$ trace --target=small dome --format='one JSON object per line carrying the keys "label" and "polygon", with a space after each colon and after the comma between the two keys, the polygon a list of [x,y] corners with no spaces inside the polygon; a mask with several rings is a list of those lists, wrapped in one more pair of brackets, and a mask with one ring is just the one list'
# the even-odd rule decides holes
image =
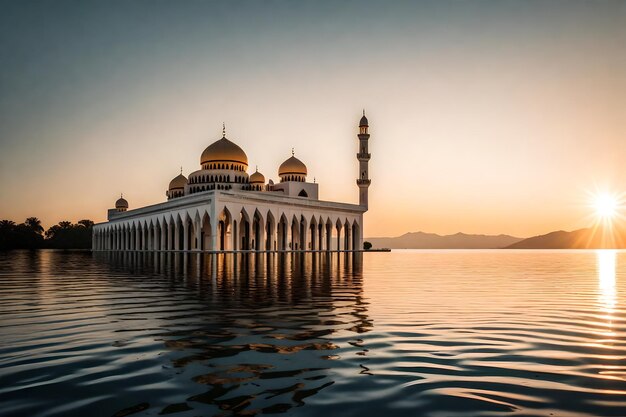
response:
{"label": "small dome", "polygon": [[255,173],[251,174],[249,178],[249,182],[252,184],[265,184],[265,179],[264,175],[257,171]]}
{"label": "small dome", "polygon": [[278,174],[280,176],[293,174],[298,175],[302,175],[307,176],[307,168],[305,164],[294,156],[292,156],[282,163],[279,168]]}
{"label": "small dome", "polygon": [[201,156],[201,164],[213,162],[241,163],[247,166],[248,164],[248,158],[244,151],[237,145],[223,136],[222,138],[208,146],[203,152]]}
{"label": "small dome", "polygon": [[360,120],[359,127],[368,127],[368,120],[364,113],[362,117]]}
{"label": "small dome", "polygon": [[169,182],[169,190],[178,189],[184,189],[188,182],[187,178],[181,173]]}
{"label": "small dome", "polygon": [[127,209],[129,206],[127,200],[126,200],[122,197],[121,197],[116,201],[115,206],[115,208],[118,209]]}

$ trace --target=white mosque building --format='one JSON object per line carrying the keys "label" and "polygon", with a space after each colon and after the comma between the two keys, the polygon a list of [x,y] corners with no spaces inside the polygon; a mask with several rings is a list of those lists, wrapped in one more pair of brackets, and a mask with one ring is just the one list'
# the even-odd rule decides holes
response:
{"label": "white mosque building", "polygon": [[129,210],[129,203],[122,197],[116,201],[115,208],[108,211],[108,221],[94,225],[92,250],[99,251],[286,251],[362,250],[363,214],[368,210],[368,188],[371,182],[368,173],[368,162],[371,156],[368,152],[368,120],[364,113],[359,123],[358,146],[359,175],[356,181],[359,191],[359,205],[318,200],[318,183],[307,182],[307,166],[293,155],[278,167],[279,182],[266,181],[265,176],[257,171],[248,175],[248,157],[241,147],[226,138],[225,129],[221,138],[207,147],[200,156],[200,169],[191,173],[187,179],[182,173],[172,179],[166,192],[167,202]]}

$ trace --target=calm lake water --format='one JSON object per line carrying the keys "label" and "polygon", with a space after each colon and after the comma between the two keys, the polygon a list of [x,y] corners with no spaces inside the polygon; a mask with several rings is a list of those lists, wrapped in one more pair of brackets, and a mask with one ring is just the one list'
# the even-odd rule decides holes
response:
{"label": "calm lake water", "polygon": [[359,255],[311,254],[224,257],[172,254],[92,254],[85,252],[0,252],[0,416],[141,416],[167,414],[178,416],[246,416],[277,413],[300,416],[626,416],[626,251],[400,251]]}

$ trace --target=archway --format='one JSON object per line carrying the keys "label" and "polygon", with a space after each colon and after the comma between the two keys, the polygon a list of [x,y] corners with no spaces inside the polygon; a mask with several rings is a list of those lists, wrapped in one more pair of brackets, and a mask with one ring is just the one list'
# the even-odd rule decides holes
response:
{"label": "archway", "polygon": [[265,225],[266,241],[265,246],[266,250],[277,250],[276,238],[275,231],[276,226],[274,217],[270,210],[268,211],[266,220]]}
{"label": "archway", "polygon": [[219,215],[218,222],[218,249],[222,251],[229,250],[234,250],[237,248],[232,246],[232,242],[234,234],[235,225],[230,212],[225,206]]}
{"label": "archway", "polygon": [[352,225],[352,241],[353,249],[355,250],[359,250],[363,249],[361,239],[360,232],[360,228],[358,222],[355,220]]}
{"label": "archway", "polygon": [[262,216],[258,209],[256,209],[253,218],[252,226],[253,234],[253,249],[258,251],[265,250],[265,223]]}
{"label": "archway", "polygon": [[200,236],[200,243],[201,241],[200,250],[216,250],[212,246],[212,232],[210,219],[207,212],[205,212],[202,217],[200,231],[201,229]]}
{"label": "archway", "polygon": [[292,219],[291,228],[291,239],[289,248],[292,250],[299,250],[300,246],[300,222],[298,218],[294,215]]}
{"label": "archway", "polygon": [[240,250],[250,250],[251,222],[250,218],[248,214],[243,207],[240,213],[239,230],[239,234]]}
{"label": "archway", "polygon": [[278,246],[279,250],[286,250],[289,248],[288,235],[288,222],[285,214],[281,214],[280,221],[278,224]]}

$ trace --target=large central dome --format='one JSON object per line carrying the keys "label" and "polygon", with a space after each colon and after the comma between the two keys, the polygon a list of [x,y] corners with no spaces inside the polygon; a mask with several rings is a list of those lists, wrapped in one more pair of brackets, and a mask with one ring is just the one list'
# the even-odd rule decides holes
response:
{"label": "large central dome", "polygon": [[244,151],[237,145],[229,140],[225,137],[222,138],[208,146],[203,152],[201,156],[201,164],[203,165],[211,163],[236,163],[248,165],[248,158]]}

